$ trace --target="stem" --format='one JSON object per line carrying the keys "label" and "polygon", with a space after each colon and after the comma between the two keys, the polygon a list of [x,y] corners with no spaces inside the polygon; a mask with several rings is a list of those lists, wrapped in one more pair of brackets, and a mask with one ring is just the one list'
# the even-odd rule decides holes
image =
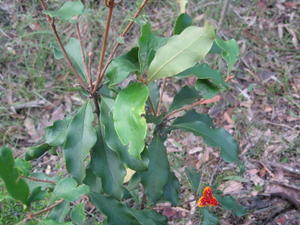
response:
{"label": "stem", "polygon": [[80,45],[82,57],[83,65],[84,63],[85,72],[87,76],[88,82],[89,80],[89,85],[90,85],[89,89],[92,90],[92,81],[89,71],[88,66],[86,62],[85,51],[84,52],[84,47],[83,43],[80,29],[79,24],[80,23],[76,23],[76,28],[77,36],[80,42]]}
{"label": "stem", "polygon": [[53,204],[46,208],[35,213],[31,213],[27,214],[26,218],[22,221],[19,223],[22,224],[26,222],[35,218],[36,217],[49,211],[56,207],[57,205],[61,204],[64,200],[65,199],[61,199],[57,201]]}
{"label": "stem", "polygon": [[187,105],[184,106],[167,114],[164,118],[163,120],[166,120],[173,116],[173,115],[178,113],[182,111],[186,111],[191,109],[198,105],[207,104],[219,101],[220,100],[220,96],[218,95],[210,99],[202,99],[195,102],[191,104]]}
{"label": "stem", "polygon": [[37,182],[41,182],[45,183],[56,184],[56,182],[49,180],[41,179],[33,177],[24,176],[20,176],[23,178]]}
{"label": "stem", "polygon": [[160,114],[161,107],[163,95],[166,82],[166,78],[163,79],[162,87],[159,100],[157,109],[156,116],[159,116]]}
{"label": "stem", "polygon": [[155,116],[156,115],[154,106],[152,101],[149,96],[148,100],[151,111],[151,113]]}
{"label": "stem", "polygon": [[[103,66],[106,50],[107,46],[107,42],[110,28],[111,25],[112,15],[114,7],[113,4],[109,9],[107,17],[106,28],[105,27],[104,37],[102,41],[102,46],[100,58],[99,64],[98,66],[96,76],[98,81],[98,76],[100,80],[101,79],[100,75],[103,68]],[[96,82],[97,84],[97,81]]]}
{"label": "stem", "polygon": [[93,81],[91,75],[91,71],[92,59],[93,53],[91,52],[89,52],[88,57],[88,68],[87,75],[89,79],[91,89],[92,91],[93,85]]}
{"label": "stem", "polygon": [[[121,44],[120,42],[117,42],[113,48],[112,52],[110,54],[106,63],[101,71],[101,73],[97,75],[97,79],[94,86],[92,93],[95,93],[99,87],[98,87],[102,80],[103,80],[104,76],[105,73],[114,56],[116,52],[116,51]],[[144,0],[137,10],[132,19],[128,24],[122,33],[121,33],[120,37],[124,37],[134,24],[134,19],[138,17],[148,1],[149,0]]]}

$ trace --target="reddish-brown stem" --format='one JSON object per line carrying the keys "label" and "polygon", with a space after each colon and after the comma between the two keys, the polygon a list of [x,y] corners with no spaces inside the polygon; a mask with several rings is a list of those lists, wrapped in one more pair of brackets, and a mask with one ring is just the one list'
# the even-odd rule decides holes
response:
{"label": "reddish-brown stem", "polygon": [[[114,6],[113,4],[112,6],[107,9],[109,10],[108,12],[106,24],[103,40],[102,38],[102,47],[101,51],[100,60],[98,66],[96,76],[98,81],[98,76],[100,80],[100,75],[103,68],[103,66],[106,50],[107,46],[107,42],[110,28],[111,24],[112,17]],[[97,84],[97,81],[96,82]]]}
{"label": "reddish-brown stem", "polygon": [[187,105],[184,106],[167,114],[164,118],[164,120],[167,120],[174,115],[182,111],[186,111],[191,109],[198,105],[207,104],[219,101],[220,100],[220,96],[218,95],[210,99],[202,99],[195,102],[191,104]]}
{"label": "reddish-brown stem", "polygon": [[[102,69],[100,74],[97,75],[97,79],[94,85],[93,92],[91,93],[95,93],[99,87],[99,85],[103,79],[104,77],[104,75],[115,54],[118,48],[121,44],[120,42],[117,42],[113,48],[112,51],[109,56],[106,63]],[[121,33],[120,37],[123,38],[131,28],[132,27],[134,23],[134,19],[138,17],[148,1],[149,0],[144,0],[137,10],[132,19],[125,28],[123,32]]]}
{"label": "reddish-brown stem", "polygon": [[24,176],[20,176],[23,178],[37,182],[41,182],[45,183],[56,184],[56,182],[49,180],[41,179],[33,177]]}
{"label": "reddish-brown stem", "polygon": [[85,71],[90,87],[89,86],[90,91],[92,91],[92,87],[93,88],[91,84],[92,84],[92,80],[90,74],[88,70],[88,66],[86,61],[86,57],[84,49],[84,46],[82,38],[80,29],[78,21],[75,25],[76,25],[76,28],[77,36],[80,42],[80,47],[81,51],[82,59],[84,65]]}
{"label": "reddish-brown stem", "polygon": [[[61,40],[59,35],[58,34],[55,23],[54,18],[52,18],[48,15],[45,15],[53,33],[60,48],[63,53],[65,60],[66,60],[69,67],[73,73],[74,73],[78,80],[80,84],[83,89],[88,90],[88,88],[86,84],[81,77],[77,71],[74,67],[67,53]],[[40,0],[41,5],[43,10],[47,10],[47,6],[46,5],[45,0]]]}
{"label": "reddish-brown stem", "polygon": [[35,213],[29,213],[23,222],[26,222],[33,219],[38,216],[47,212],[51,210],[60,204],[65,200],[62,199],[55,202],[55,203],[46,208]]}
{"label": "reddish-brown stem", "polygon": [[156,116],[159,116],[160,114],[161,107],[162,103],[163,93],[164,95],[164,90],[166,82],[166,78],[164,78],[163,81],[161,90],[160,95],[160,96],[157,109]]}

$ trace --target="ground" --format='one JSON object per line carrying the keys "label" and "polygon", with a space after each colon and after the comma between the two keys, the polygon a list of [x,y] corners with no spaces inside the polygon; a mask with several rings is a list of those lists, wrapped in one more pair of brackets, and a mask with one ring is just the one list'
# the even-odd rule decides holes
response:
{"label": "ground", "polygon": [[[201,140],[188,133],[172,133],[167,143],[170,158],[178,178],[184,183],[186,179],[182,174],[187,164],[191,165],[203,173],[203,182],[218,184],[225,193],[230,193],[239,199],[249,210],[249,215],[240,219],[227,214],[220,215],[222,219],[222,224],[287,224],[300,224],[299,210],[300,206],[300,48],[299,40],[300,36],[300,4],[296,1],[241,0],[229,1],[228,9],[224,11],[226,1],[190,0],[187,11],[194,19],[194,25],[201,25],[206,18],[219,27],[218,33],[226,39],[235,38],[240,45],[240,59],[232,73],[235,77],[230,83],[230,89],[223,93],[221,101],[198,109],[209,114],[219,126],[225,128],[234,135],[240,144],[241,158],[245,167],[245,174],[240,174],[236,167],[222,162],[219,158],[218,152],[203,145]],[[63,118],[67,114],[73,112],[82,101],[80,96],[76,91],[78,87],[64,62],[53,59],[51,44],[54,40],[42,14],[38,1],[28,0],[0,1],[0,122],[0,145],[8,145],[14,149],[15,156],[22,156],[27,148],[41,141],[45,127],[51,125],[53,121]],[[85,0],[85,4],[92,7],[81,20],[81,28],[88,51],[94,51],[94,66],[99,54],[100,38],[104,27],[106,11],[102,1],[91,1]],[[179,11],[176,0],[159,0],[150,2],[139,21],[148,20],[154,29],[168,37],[172,32],[172,26]],[[169,216],[172,224],[198,224],[194,201],[188,202],[192,197],[187,188],[182,190],[182,206],[175,208],[163,205],[165,214]],[[116,39],[119,29],[135,10],[135,1],[124,1],[116,8],[110,40]],[[0,185],[0,219],[5,224],[13,224],[12,211],[18,216],[24,215],[21,206],[13,204]],[[167,79],[167,91],[164,97],[164,107],[168,106],[181,83]],[[58,157],[45,156],[42,161],[36,162],[37,166],[51,174],[52,168]],[[120,49],[119,53],[135,45],[139,32],[136,25],[125,40],[128,46]],[[75,34],[72,26],[60,24],[59,29],[65,36],[70,37]],[[52,7],[60,5],[60,1],[51,1]]]}

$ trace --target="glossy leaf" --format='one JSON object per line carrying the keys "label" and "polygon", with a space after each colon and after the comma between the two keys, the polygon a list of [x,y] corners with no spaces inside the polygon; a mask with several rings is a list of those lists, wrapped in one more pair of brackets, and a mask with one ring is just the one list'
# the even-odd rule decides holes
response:
{"label": "glossy leaf", "polygon": [[55,221],[55,224],[59,224],[64,222],[65,217],[66,217],[70,210],[70,204],[68,202],[64,201],[58,205],[54,208],[53,208],[47,217],[47,219],[54,221]]}
{"label": "glossy leaf", "polygon": [[141,73],[144,73],[148,68],[150,64],[154,57],[156,50],[164,44],[166,43],[166,38],[164,38],[157,36],[152,32],[150,24],[146,24],[142,26],[141,30],[141,34],[139,40],[139,47],[138,56],[140,64],[140,69]]}
{"label": "glossy leaf", "polygon": [[231,71],[234,65],[238,59],[239,55],[239,47],[236,41],[236,40],[233,39],[225,41],[218,37],[216,39],[216,43],[222,50],[222,56],[227,63],[228,67],[228,71]]}
{"label": "glossy leaf", "polygon": [[199,91],[199,95],[200,95],[205,99],[210,99],[217,95],[218,95],[221,90],[220,88],[212,83],[208,80],[199,80],[201,79],[197,80],[195,88]]}
{"label": "glossy leaf", "polygon": [[77,225],[84,225],[85,223],[86,216],[85,213],[84,209],[84,205],[85,204],[81,203],[76,205],[72,208],[70,215],[72,222]]}
{"label": "glossy leaf", "polygon": [[0,176],[3,180],[5,184],[7,190],[10,195],[17,200],[19,200],[25,204],[27,204],[27,202],[29,195],[29,188],[27,184],[24,180],[20,178],[18,170],[16,169],[14,164],[15,164],[11,149],[7,147],[1,147],[0,150]]}
{"label": "glossy leaf", "polygon": [[159,136],[155,136],[150,144],[148,148],[149,161],[148,170],[142,173],[142,177],[141,181],[145,189],[145,192],[149,199],[155,203],[162,197],[164,190],[163,190],[168,181],[169,175],[169,164],[167,156],[166,149],[163,142]]}
{"label": "glossy leaf", "polygon": [[154,210],[146,209],[140,210],[132,209],[134,215],[141,225],[166,225],[167,223],[167,217],[163,216],[155,211]]}
{"label": "glossy leaf", "polygon": [[94,118],[92,107],[89,101],[83,105],[74,117],[69,126],[68,132],[67,134],[65,143],[63,147],[66,162],[66,166],[69,173],[80,183],[81,183],[85,176],[85,164],[84,162],[89,153],[90,149],[94,146],[97,138],[96,136],[96,132],[93,126],[93,122]]}
{"label": "glossy leaf", "polygon": [[191,132],[195,135],[203,137],[204,142],[209,145],[213,147],[217,147],[221,149],[221,157],[224,161],[228,162],[239,163],[238,155],[239,149],[238,145],[233,138],[230,133],[228,133],[225,129],[221,128],[213,128],[210,123],[207,123],[207,120],[199,120],[191,122],[183,122],[188,115],[186,113],[184,116],[179,118],[175,120],[172,126],[179,129]]}
{"label": "glossy leaf", "polygon": [[92,151],[91,160],[91,168],[96,176],[100,177],[102,182],[103,191],[112,196],[118,199],[121,199],[123,195],[123,182],[126,172],[123,163],[120,159],[118,155],[107,147],[103,142],[102,137],[99,130],[97,141]]}
{"label": "glossy leaf", "polygon": [[176,123],[180,124],[183,123],[188,123],[198,121],[202,121],[209,126],[209,127],[214,128],[213,120],[208,114],[204,114],[196,112],[193,108],[193,110],[190,110],[185,113],[184,116],[180,117],[179,116],[176,120]]}
{"label": "glossy leaf", "polygon": [[200,64],[198,64],[182,72],[177,75],[179,77],[185,77],[193,75],[202,80],[202,79],[206,80],[207,79],[211,81],[214,85],[219,86],[227,86],[220,72],[211,68],[208,64],[204,63]]}
{"label": "glossy leaf", "polygon": [[128,150],[129,154],[138,159],[142,159],[140,155],[144,148],[144,140],[146,136],[147,130],[147,124],[145,118],[141,115],[145,113],[145,103],[148,97],[149,93],[148,88],[144,85],[140,83],[133,83],[121,91],[118,95],[116,99],[115,104],[113,115],[115,129],[123,145],[128,145]]}
{"label": "glossy leaf", "polygon": [[[193,192],[197,193],[196,192],[198,191],[198,188],[200,184],[201,175],[196,169],[192,168],[186,168],[185,171],[185,173],[192,188]],[[197,194],[199,194],[198,192]]]}
{"label": "glossy leaf", "polygon": [[210,49],[213,43],[215,36],[214,28],[209,24],[207,24],[203,27],[191,26],[185,29],[181,34],[171,37],[165,45],[158,49],[156,54],[153,60],[150,65],[148,73],[148,82],[161,78],[173,76],[195,65],[196,63],[204,58]]}
{"label": "glossy leaf", "polygon": [[[147,161],[137,159],[131,155],[128,151],[128,147],[122,144],[116,132],[114,125],[113,117],[113,113],[112,110],[105,101],[103,98],[100,107],[100,123],[102,126],[102,132],[105,142],[109,148],[119,154],[119,155],[123,161],[124,162],[125,162],[128,167],[134,170],[139,171],[145,170],[147,167]],[[114,101],[113,103],[112,101],[112,108],[113,108]]]}
{"label": "glossy leaf", "polygon": [[231,196],[226,196],[216,195],[217,200],[218,200],[224,209],[232,211],[233,214],[240,217],[245,215],[246,213],[246,212],[245,208],[241,205]]}
{"label": "glossy leaf", "polygon": [[156,82],[150,82],[152,83],[148,84],[149,92],[149,97],[151,101],[151,102],[153,105],[154,110],[157,110],[159,100],[160,96],[160,90]]}
{"label": "glossy leaf", "polygon": [[209,52],[208,54],[221,54],[222,53],[222,49],[216,44],[216,41],[214,41],[212,47]]}
{"label": "glossy leaf", "polygon": [[173,206],[176,206],[179,200],[180,183],[179,183],[178,179],[173,172],[169,172],[168,179],[166,184],[164,187],[164,199],[172,203]]}
{"label": "glossy leaf", "polygon": [[181,14],[177,17],[174,29],[174,34],[180,34],[183,30],[192,25],[192,19],[188,14],[184,13]]}
{"label": "glossy leaf", "polygon": [[107,197],[103,195],[96,193],[90,193],[89,195],[93,204],[103,213],[107,216],[107,220],[109,225],[140,225],[140,223],[139,223],[130,209],[115,199],[111,197]]}
{"label": "glossy leaf", "polygon": [[77,200],[83,195],[89,193],[89,188],[88,186],[84,184],[78,185],[76,181],[72,178],[64,178],[57,183],[53,192],[54,198],[55,199],[63,199],[70,202]]}
{"label": "glossy leaf", "polygon": [[61,146],[64,142],[67,134],[69,123],[70,125],[71,120],[70,118],[66,118],[62,120],[58,120],[53,123],[53,125],[49,126],[45,129],[45,142],[51,146]]}
{"label": "glossy leaf", "polygon": [[201,98],[198,92],[193,88],[188,86],[184,86],[175,96],[171,105],[169,109],[169,111],[173,111],[182,107],[185,105],[191,104]]}
{"label": "glossy leaf", "polygon": [[139,49],[137,47],[133,48],[127,53],[123,55],[117,57],[112,61],[107,70],[106,76],[107,76],[110,82],[110,86],[116,85],[120,83],[125,79],[131,74],[138,72],[140,68],[139,64],[138,53]]}
{"label": "glossy leaf", "polygon": [[65,2],[61,8],[57,10],[52,10],[54,11],[48,10],[44,11],[44,13],[52,17],[57,17],[64,20],[69,20],[73,18],[71,17],[82,15],[84,11],[84,6],[81,1],[67,1],[69,2]]}
{"label": "glossy leaf", "polygon": [[203,217],[203,223],[201,224],[206,225],[220,225],[218,217],[216,217],[213,213],[209,212],[209,210],[205,208],[204,208],[200,211],[202,211]]}
{"label": "glossy leaf", "polygon": [[45,143],[35,146],[29,147],[26,151],[25,156],[25,160],[33,160],[39,158],[41,156],[47,151],[51,149],[51,146],[49,144]]}

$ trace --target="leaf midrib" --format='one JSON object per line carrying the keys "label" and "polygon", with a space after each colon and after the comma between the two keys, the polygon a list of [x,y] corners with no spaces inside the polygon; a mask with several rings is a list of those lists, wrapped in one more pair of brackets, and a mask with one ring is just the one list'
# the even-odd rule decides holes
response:
{"label": "leaf midrib", "polygon": [[[154,76],[155,78],[155,75],[161,71],[164,67],[174,59],[180,54],[186,50],[190,47],[196,42],[200,40],[198,39],[196,39],[196,40],[192,42],[192,43],[182,50],[180,51],[168,60],[158,68],[158,70],[149,78],[150,82]],[[199,36],[202,37],[204,36]]]}

